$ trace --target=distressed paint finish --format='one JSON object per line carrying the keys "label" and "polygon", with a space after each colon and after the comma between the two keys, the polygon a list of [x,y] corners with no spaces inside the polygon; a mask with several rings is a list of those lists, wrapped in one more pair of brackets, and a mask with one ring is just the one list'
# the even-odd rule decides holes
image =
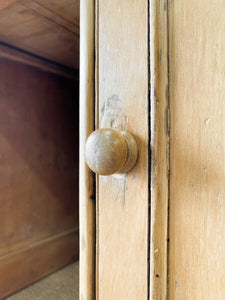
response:
{"label": "distressed paint finish", "polygon": [[170,83],[171,133],[171,161],[169,227],[169,298],[175,300],[185,299],[212,300],[225,300],[225,287],[224,283],[225,273],[225,193],[224,185],[225,179],[225,159],[224,155],[225,143],[225,39],[224,31],[225,25],[225,2],[221,0],[198,0],[177,0],[171,2],[169,9],[169,31]]}
{"label": "distressed paint finish", "polygon": [[167,0],[163,1],[150,1],[150,50],[151,106],[151,221],[150,244],[150,300],[156,299],[163,300],[167,299],[167,247],[168,193],[169,159],[169,106],[168,91],[168,68],[167,13]]}
{"label": "distressed paint finish", "polygon": [[128,1],[121,1],[117,0],[112,3],[106,0],[98,0],[97,5],[97,75],[97,87],[99,119],[102,119],[101,110],[106,100],[114,95],[121,99],[123,108],[128,118],[127,130],[136,137],[139,148],[139,158],[135,167],[125,176],[116,177],[112,176],[107,177],[99,176],[98,181],[97,238],[97,271],[96,275],[97,285],[97,299],[102,300],[108,299],[113,300],[131,299],[130,300],[147,299],[148,295],[148,108],[148,1],[144,0]]}

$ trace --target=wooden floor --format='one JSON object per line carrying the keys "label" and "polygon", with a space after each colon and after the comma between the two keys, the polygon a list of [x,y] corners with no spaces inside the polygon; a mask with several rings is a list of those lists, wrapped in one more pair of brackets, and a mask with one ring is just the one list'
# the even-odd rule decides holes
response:
{"label": "wooden floor", "polygon": [[5,299],[10,300],[48,300],[79,300],[79,263],[77,262],[70,265],[60,270],[30,286],[11,296]]}

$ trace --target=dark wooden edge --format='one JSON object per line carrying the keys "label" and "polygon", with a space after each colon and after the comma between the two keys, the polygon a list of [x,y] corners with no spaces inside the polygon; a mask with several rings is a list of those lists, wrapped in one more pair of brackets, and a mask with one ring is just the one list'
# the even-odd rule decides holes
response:
{"label": "dark wooden edge", "polygon": [[69,68],[46,59],[33,54],[26,51],[0,41],[0,58],[5,58],[10,60],[28,65],[53,74],[77,81],[79,80],[79,71],[74,69]]}
{"label": "dark wooden edge", "polygon": [[0,257],[0,300],[10,294],[15,292],[53,272],[60,268],[77,260],[79,255],[79,230],[75,229],[52,237],[35,244],[29,246]]}

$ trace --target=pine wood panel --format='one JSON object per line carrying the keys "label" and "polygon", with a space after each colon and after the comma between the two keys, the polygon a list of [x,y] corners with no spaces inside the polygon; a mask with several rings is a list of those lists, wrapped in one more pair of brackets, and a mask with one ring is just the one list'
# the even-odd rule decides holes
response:
{"label": "pine wood panel", "polygon": [[76,95],[73,81],[67,80],[21,64],[1,59],[0,78],[0,146],[0,193],[1,197],[0,206],[0,256],[62,232],[78,227],[78,150],[76,141],[78,141],[78,113],[75,120],[75,100]]}
{"label": "pine wood panel", "polygon": [[79,241],[79,237],[78,230],[75,231],[67,232],[61,234],[31,245],[27,247],[18,250],[2,257],[0,257],[0,300],[12,293],[19,290],[60,268],[78,259]]}
{"label": "pine wood panel", "polygon": [[178,0],[170,1],[169,14],[169,73],[171,121],[171,153],[169,229],[169,298],[175,300],[188,299],[216,299],[221,300],[225,299],[225,287],[224,283],[225,271],[225,191],[224,187],[225,177],[225,159],[224,155],[225,141],[225,71],[225,37],[224,33],[225,23],[224,13],[225,9],[225,3],[221,0],[211,1]]}
{"label": "pine wood panel", "polygon": [[73,79],[76,83],[79,79],[79,71],[77,70],[64,67],[65,66],[55,64],[55,63],[44,60],[39,57],[34,56],[10,46],[2,43],[0,43],[0,57],[8,59],[12,61],[18,62],[34,67],[49,73],[64,77],[69,79]]}
{"label": "pine wood panel", "polygon": [[[66,18],[66,16],[59,13],[54,9],[54,6],[51,10],[47,5],[47,7],[39,2],[38,1],[26,0],[18,0],[18,3],[29,9],[29,11],[33,12],[35,16],[40,16],[44,19],[48,20],[55,24],[56,26],[60,26],[65,29],[79,36],[79,23],[75,24],[77,23],[72,22]],[[66,6],[66,3],[62,4]],[[71,10],[72,14],[73,10]]]}
{"label": "pine wood panel", "polygon": [[[7,1],[0,5],[0,41],[14,46],[38,56],[68,67],[78,69],[79,67],[79,1],[74,1],[75,4],[71,7],[71,1],[68,0],[69,8],[62,10],[62,7],[67,7],[67,1],[61,2],[61,6],[56,0],[55,6],[53,1],[49,2],[45,7],[45,1],[21,0],[15,1]],[[71,21],[71,14],[75,17]],[[68,10],[70,13],[68,17],[67,16]]]}
{"label": "pine wood panel", "polygon": [[80,4],[80,0],[39,0],[35,2],[37,2],[42,5],[52,10],[61,16],[65,18],[74,24],[77,24],[75,25],[79,26],[79,20]]}
{"label": "pine wood panel", "polygon": [[127,129],[136,137],[139,148],[139,158],[135,168],[122,178],[116,178],[112,176],[99,176],[97,194],[97,249],[96,298],[102,300],[147,299],[148,291],[148,161],[148,38],[148,1],[143,0],[133,1],[123,1],[117,0],[112,3],[106,0],[98,0],[97,5],[97,88],[97,96],[100,126],[105,102],[109,97],[116,95],[121,99],[129,120]]}
{"label": "pine wood panel", "polygon": [[2,0],[0,4],[0,9],[3,9],[7,7],[17,1],[19,0]]}

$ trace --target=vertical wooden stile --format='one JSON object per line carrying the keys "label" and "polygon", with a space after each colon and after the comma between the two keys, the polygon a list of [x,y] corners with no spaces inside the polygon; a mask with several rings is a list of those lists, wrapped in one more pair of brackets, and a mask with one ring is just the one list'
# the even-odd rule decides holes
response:
{"label": "vertical wooden stile", "polygon": [[168,90],[168,51],[167,28],[167,0],[163,1],[149,1],[150,41],[150,80],[151,134],[151,201],[150,232],[150,291],[149,300],[161,299],[164,300],[167,298],[167,258],[168,204],[169,156],[169,123]]}
{"label": "vertical wooden stile", "polygon": [[80,216],[80,300],[94,300],[95,286],[94,280],[95,276],[94,272],[95,250],[94,252],[95,236],[95,227],[94,182],[94,178],[90,170],[86,165],[85,161],[84,152],[85,143],[88,136],[94,129],[94,1],[86,0],[82,0],[80,3],[80,168],[79,189],[80,205],[79,210]]}
{"label": "vertical wooden stile", "polygon": [[119,99],[121,105],[120,109],[126,113],[128,119],[127,130],[136,137],[139,149],[139,158],[134,168],[123,177],[107,176],[99,176],[98,185],[96,218],[97,222],[96,275],[96,299],[101,300],[122,300],[126,299],[133,300],[148,300],[148,270],[149,214],[149,192],[148,188],[149,174],[148,170],[149,110],[148,81],[148,0],[117,0],[113,1],[98,0],[96,17],[97,31],[96,55],[97,59],[96,68],[97,79],[96,83],[99,118],[99,127],[105,127],[102,122],[109,100]]}

